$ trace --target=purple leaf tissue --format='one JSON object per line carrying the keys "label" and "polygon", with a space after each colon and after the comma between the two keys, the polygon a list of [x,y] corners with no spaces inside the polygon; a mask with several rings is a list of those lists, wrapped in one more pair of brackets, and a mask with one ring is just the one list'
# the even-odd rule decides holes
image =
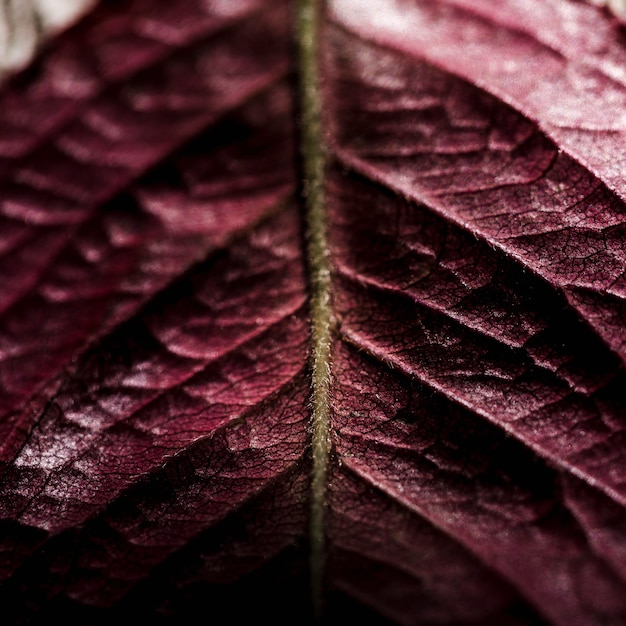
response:
{"label": "purple leaf tissue", "polygon": [[626,626],[626,8],[623,3],[572,0],[103,0],[54,23],[32,58],[4,74],[0,95],[0,593],[6,626],[145,624],[347,624],[418,626]]}

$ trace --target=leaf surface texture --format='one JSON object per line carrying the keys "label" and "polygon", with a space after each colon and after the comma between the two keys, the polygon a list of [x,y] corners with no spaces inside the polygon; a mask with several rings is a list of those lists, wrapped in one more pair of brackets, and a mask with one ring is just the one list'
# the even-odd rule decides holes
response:
{"label": "leaf surface texture", "polygon": [[[165,625],[210,612],[240,624],[262,617],[277,623],[314,623],[321,605],[324,622],[418,625],[626,625],[625,205],[626,51],[619,10],[571,0],[511,1],[332,0],[316,6],[282,0],[103,2],[46,44],[29,67],[9,77],[0,93],[0,595],[15,624],[40,624],[56,618],[78,624],[102,624],[132,616]],[[299,14],[317,9],[319,28],[310,33],[318,88],[302,99],[311,79],[297,58]],[[310,488],[320,468],[312,438],[317,413],[330,446],[322,492]],[[307,96],[319,108],[321,126],[308,135]],[[321,191],[322,221],[311,219],[310,203],[316,184]],[[328,269],[328,300],[316,298],[317,280]],[[310,555],[311,532],[324,536],[322,555]],[[305,166],[312,149],[324,157],[317,174]],[[328,356],[317,346],[322,316],[329,344]],[[328,393],[315,395],[320,364]],[[324,513],[312,531],[311,511]]]}

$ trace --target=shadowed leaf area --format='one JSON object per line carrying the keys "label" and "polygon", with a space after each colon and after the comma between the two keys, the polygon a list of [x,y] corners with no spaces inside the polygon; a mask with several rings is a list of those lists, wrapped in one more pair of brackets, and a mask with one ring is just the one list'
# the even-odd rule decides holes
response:
{"label": "shadowed leaf area", "polygon": [[[365,624],[412,626],[626,626],[626,43],[619,5],[571,0],[301,0],[104,0],[43,43],[31,64],[6,78],[0,90],[0,600],[9,626],[43,625],[55,621],[84,626],[141,620],[156,626],[186,623]],[[328,456],[319,453],[316,441],[329,442]]]}

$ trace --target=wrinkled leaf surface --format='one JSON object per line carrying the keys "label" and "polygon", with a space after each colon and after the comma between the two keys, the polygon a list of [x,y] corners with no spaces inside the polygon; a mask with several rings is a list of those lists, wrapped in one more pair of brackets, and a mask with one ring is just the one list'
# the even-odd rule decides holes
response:
{"label": "wrinkled leaf surface", "polygon": [[[5,81],[0,100],[0,596],[13,625],[46,623],[99,624],[135,617],[160,625],[201,619],[230,622],[312,623],[320,606],[326,623],[533,625],[626,625],[626,204],[626,41],[618,8],[570,0],[327,0],[312,39],[319,80],[315,90],[296,53],[304,36],[296,27],[303,8],[286,0],[131,0],[103,3],[45,45],[31,66]],[[306,109],[312,98],[322,111],[321,130],[314,139],[326,158],[321,179],[307,179],[303,165],[312,149]],[[312,362],[321,323],[330,342],[328,395],[315,394],[321,383]],[[328,301],[318,298],[316,279],[325,269],[309,243],[318,237],[330,275]],[[309,211],[313,184],[323,186],[324,233]],[[328,459],[312,453],[313,422],[331,442]],[[323,561],[310,551],[310,536],[323,535]],[[312,509],[324,512],[322,528],[310,523]],[[324,471],[324,494],[310,487]],[[323,301],[326,326],[312,302]]]}

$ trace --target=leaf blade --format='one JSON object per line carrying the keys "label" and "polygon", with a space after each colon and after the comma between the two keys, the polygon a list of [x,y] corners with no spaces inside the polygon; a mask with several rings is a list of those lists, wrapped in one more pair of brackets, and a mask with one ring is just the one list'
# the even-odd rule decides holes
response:
{"label": "leaf blade", "polygon": [[[323,59],[315,101],[322,128],[297,114],[288,3],[165,3],[137,0],[123,8],[109,5],[65,35],[40,83],[35,72],[15,80],[11,115],[42,98],[22,119],[53,109],[55,115],[9,137],[4,184],[33,186],[31,214],[15,212],[11,219],[55,220],[62,238],[91,261],[88,271],[75,261],[32,272],[50,296],[37,315],[57,320],[61,342],[47,374],[14,368],[15,380],[24,385],[4,421],[1,497],[5,580],[0,586],[2,601],[34,620],[48,614],[99,623],[137,612],[162,620],[193,617],[204,601],[235,618],[314,619],[307,593],[311,506],[311,352],[310,303],[319,267],[330,273],[320,297],[328,350],[318,359],[328,385],[319,404],[331,445],[316,506],[324,512],[324,578],[315,581],[331,621],[360,618],[378,623],[597,624],[622,621],[624,512],[622,387],[624,334],[620,311],[622,185],[596,166],[611,150],[620,122],[588,109],[591,102],[620,101],[619,42],[608,16],[586,5],[561,2],[487,5],[454,0],[432,4],[382,2],[378,21],[351,22],[371,5],[335,1],[308,53]],[[308,148],[329,155],[323,174],[307,175],[326,202],[328,239],[320,244],[326,266],[306,259],[306,246],[324,230],[303,214],[297,141],[313,129]],[[133,117],[133,154],[114,135],[123,109],[98,108],[115,92],[142,106],[159,101],[165,118]],[[517,83],[504,80],[507,59],[522,64],[525,49],[555,82],[528,94],[529,66]],[[68,101],[36,89],[52,66],[81,89]],[[607,50],[594,49],[594,38],[560,26],[560,15],[596,24]],[[567,76],[601,78],[602,95],[566,90]],[[96,39],[99,43],[81,70],[57,62]],[[56,194],[74,202],[81,217],[67,223],[49,199]],[[6,247],[24,245],[26,262],[43,239],[12,233]],[[555,86],[564,89],[565,126],[546,95]],[[100,230],[126,240],[119,251],[96,246]],[[224,105],[213,118],[205,105],[210,82]],[[433,39],[435,32],[468,54],[459,60]],[[26,280],[22,287],[26,312],[40,309]],[[56,313],[50,303],[65,287],[71,306]],[[101,144],[85,132],[84,115],[103,131]],[[78,169],[93,173],[93,184],[64,174]],[[163,124],[181,134],[165,138],[152,132]],[[282,590],[298,598],[295,607],[281,602]],[[72,315],[83,312],[84,327],[73,329]],[[18,326],[18,345],[24,346],[27,325]],[[512,48],[495,62],[487,53]],[[577,44],[584,48],[584,62],[574,58]],[[105,154],[113,167],[93,165]],[[201,51],[221,39],[221,51]],[[101,73],[91,82],[94,57]],[[38,266],[46,267],[45,245]],[[300,85],[312,87],[312,73]]]}

